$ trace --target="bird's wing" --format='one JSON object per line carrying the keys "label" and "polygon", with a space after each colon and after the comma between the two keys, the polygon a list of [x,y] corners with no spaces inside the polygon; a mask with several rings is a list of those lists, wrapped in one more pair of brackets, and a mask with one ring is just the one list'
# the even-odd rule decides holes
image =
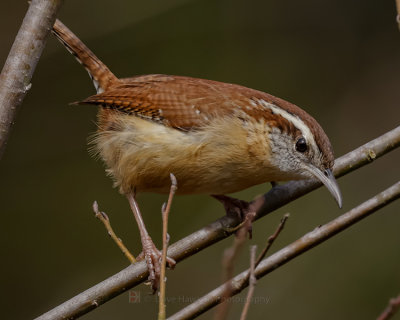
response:
{"label": "bird's wing", "polygon": [[195,130],[200,128],[216,117],[227,116],[240,113],[250,115],[254,117],[268,117],[272,115],[271,111],[259,104],[259,99],[276,104],[283,100],[259,91],[236,85],[207,80],[186,77],[159,75],[148,75],[120,80],[116,85],[99,94],[91,96],[78,103],[92,104],[134,115],[142,118],[161,123],[167,126],[183,130]]}

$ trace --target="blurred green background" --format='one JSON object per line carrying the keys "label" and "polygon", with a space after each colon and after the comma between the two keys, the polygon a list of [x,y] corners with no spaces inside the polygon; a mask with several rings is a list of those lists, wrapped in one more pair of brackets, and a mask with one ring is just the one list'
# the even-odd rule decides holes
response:
{"label": "blurred green background", "polygon": [[[400,33],[396,27],[395,1],[347,1],[209,0],[89,1],[66,0],[59,17],[118,75],[122,77],[152,73],[184,75],[236,83],[264,91],[296,103],[310,113],[322,124],[339,156],[399,125]],[[126,267],[128,263],[107,235],[101,223],[94,218],[91,209],[92,202],[97,199],[101,209],[107,212],[117,233],[134,253],[140,251],[138,232],[127,202],[112,186],[110,179],[105,176],[102,163],[91,158],[87,151],[87,136],[95,130],[95,108],[91,106],[72,106],[67,104],[95,93],[92,84],[84,70],[54,38],[50,38],[32,81],[32,87],[20,110],[5,154],[0,163],[1,243],[1,313],[3,319],[27,319],[35,317]],[[389,298],[400,293],[400,203],[397,202],[279,269],[258,282],[254,296],[269,302],[251,305],[249,319],[373,319],[383,310]],[[372,164],[339,180],[344,198],[344,209],[338,208],[326,189],[320,189],[255,223],[253,244],[263,245],[285,212],[292,213],[287,226],[273,248],[277,250],[319,225],[325,223],[399,180],[400,151],[397,150]],[[180,300],[167,304],[167,312],[171,314],[184,306],[179,297],[193,299],[213,289],[221,279],[221,254],[233,242],[230,238],[179,264],[174,271],[168,271],[167,296]],[[222,206],[207,196],[176,197],[170,219],[170,234],[172,243],[223,215]],[[145,285],[134,289],[141,294],[141,303],[128,303],[128,293],[121,295],[87,315],[83,319],[155,319],[158,308]],[[0,63],[4,62],[27,8],[26,1],[3,0],[0,4]],[[161,232],[160,208],[165,196],[142,194],[139,199],[150,232],[158,244]],[[262,185],[242,192],[237,196],[248,200],[268,190],[270,185]],[[246,248],[237,263],[237,272],[249,264]],[[229,318],[238,319],[242,304],[234,303]],[[209,319],[213,313],[209,312],[199,319]]]}

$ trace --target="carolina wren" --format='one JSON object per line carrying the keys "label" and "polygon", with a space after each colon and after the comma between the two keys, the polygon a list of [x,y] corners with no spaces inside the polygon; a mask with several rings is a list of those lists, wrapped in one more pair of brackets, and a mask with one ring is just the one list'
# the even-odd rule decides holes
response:
{"label": "carolina wren", "polygon": [[155,74],[119,79],[65,26],[57,20],[52,31],[55,35],[86,69],[93,81],[97,93],[78,103],[98,105],[98,129],[93,141],[96,151],[106,164],[108,173],[121,193],[127,196],[140,229],[144,254],[149,268],[151,280],[156,281],[159,267],[159,254],[146,230],[135,199],[136,192],[168,193],[170,185],[169,173],[175,174],[179,185],[178,194],[210,194],[221,195],[238,191],[265,182],[317,178],[328,188],[340,206],[342,202],[340,191],[331,170],[334,163],[334,157],[330,141],[316,120],[294,104],[268,94],[238,85],[187,77]]}

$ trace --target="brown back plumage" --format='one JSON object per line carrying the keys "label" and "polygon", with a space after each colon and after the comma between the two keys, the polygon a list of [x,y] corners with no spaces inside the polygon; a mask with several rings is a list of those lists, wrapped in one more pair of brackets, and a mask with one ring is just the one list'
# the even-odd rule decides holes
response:
{"label": "brown back plumage", "polygon": [[261,100],[274,105],[301,119],[312,131],[320,149],[327,154],[332,154],[330,143],[323,130],[315,119],[298,107],[291,103],[266,93],[238,85],[188,77],[163,75],[144,75],[125,79],[121,79],[104,92],[85,99],[79,103],[98,105],[161,123],[167,126],[183,130],[197,130],[217,116],[232,116],[244,113],[258,119],[263,118],[267,122],[274,121],[273,125],[284,131],[291,131],[294,135],[296,130],[291,122],[276,114],[258,102]]}
{"label": "brown back plumage", "polygon": [[309,127],[319,148],[327,157],[326,162],[333,162],[333,152],[329,140],[321,127],[316,120],[296,105],[266,93],[238,85],[188,77],[164,75],[146,75],[123,79],[118,79],[67,27],[57,20],[53,29],[54,34],[88,71],[93,80],[98,93],[85,99],[79,103],[98,105],[104,108],[121,112],[159,123],[169,127],[187,131],[200,129],[216,117],[227,116],[240,116],[240,113],[248,115],[256,119],[262,118],[272,125],[293,135],[297,135],[297,130],[290,121],[276,114],[259,101],[263,101],[282,109],[300,119]]}
{"label": "brown back plumage", "polygon": [[299,108],[283,100],[262,92],[238,85],[202,79],[179,76],[160,75],[154,74],[123,79],[109,87],[105,92],[89,97],[78,103],[99,105],[108,108],[117,110],[143,118],[155,121],[174,128],[186,130],[199,129],[215,117],[222,116],[236,115],[240,112],[250,115],[255,118],[263,118],[269,120],[276,118],[269,109],[262,106],[257,100],[260,99],[290,111],[292,113],[306,113]]}

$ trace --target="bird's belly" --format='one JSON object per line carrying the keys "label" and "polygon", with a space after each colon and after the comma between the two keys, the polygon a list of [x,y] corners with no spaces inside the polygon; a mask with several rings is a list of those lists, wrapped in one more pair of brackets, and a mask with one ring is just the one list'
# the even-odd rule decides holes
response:
{"label": "bird's belly", "polygon": [[[194,132],[187,132],[178,130],[132,116],[124,116],[113,126],[113,130],[100,131],[94,141],[98,152],[105,162],[108,168],[108,172],[113,178],[122,193],[127,193],[134,189],[138,192],[145,192],[168,193],[170,186],[170,172],[176,176],[178,183],[178,193],[185,194],[205,193],[210,194],[224,194],[238,191],[263,182],[275,180],[277,172],[268,162],[269,150],[269,145],[261,141],[255,141],[237,120],[231,118],[211,124],[208,128]],[[226,132],[231,132],[227,137]]]}

